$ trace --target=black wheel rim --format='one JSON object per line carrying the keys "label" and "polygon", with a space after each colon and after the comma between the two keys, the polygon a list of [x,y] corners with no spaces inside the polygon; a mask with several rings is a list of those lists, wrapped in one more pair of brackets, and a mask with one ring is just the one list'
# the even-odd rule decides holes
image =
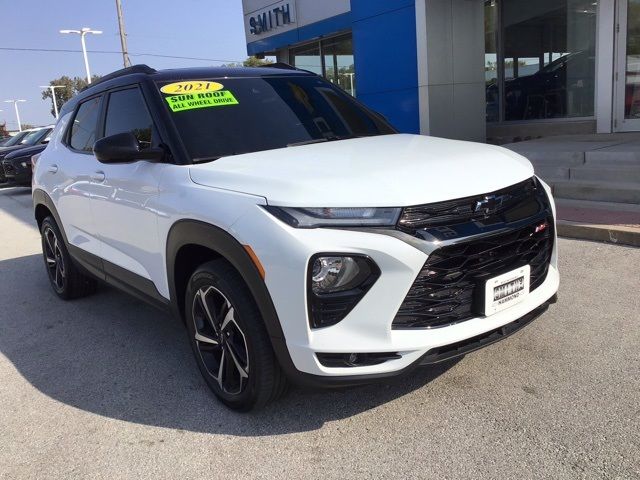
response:
{"label": "black wheel rim", "polygon": [[249,360],[248,349],[245,335],[236,320],[236,312],[232,305],[225,295],[213,286],[201,287],[197,292],[193,301],[194,340],[200,357],[208,375],[214,379],[221,391],[229,395],[237,395],[243,392],[249,377]]}
{"label": "black wheel rim", "polygon": [[44,254],[50,278],[54,286],[57,291],[62,291],[64,288],[66,276],[66,270],[59,242],[56,234],[50,227],[46,227],[43,233],[44,243]]}

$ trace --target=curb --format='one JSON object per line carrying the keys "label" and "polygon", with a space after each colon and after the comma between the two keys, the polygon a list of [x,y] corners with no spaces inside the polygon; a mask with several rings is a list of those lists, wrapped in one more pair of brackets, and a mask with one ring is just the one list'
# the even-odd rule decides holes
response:
{"label": "curb", "polygon": [[640,247],[640,228],[623,226],[587,224],[563,220],[557,220],[557,231],[559,236],[563,237],[603,242]]}

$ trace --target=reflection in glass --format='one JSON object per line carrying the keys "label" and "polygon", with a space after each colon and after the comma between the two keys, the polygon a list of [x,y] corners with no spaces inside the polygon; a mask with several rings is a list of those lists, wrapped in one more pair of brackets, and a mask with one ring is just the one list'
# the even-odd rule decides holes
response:
{"label": "reflection in glass", "polygon": [[640,0],[628,0],[627,29],[627,38],[625,88],[625,118],[630,119],[635,119],[640,118]]}
{"label": "reflection in glass", "polygon": [[325,77],[332,82],[339,85],[343,89],[355,97],[354,70],[354,62],[352,40],[350,35],[324,41],[322,44],[322,52],[324,56],[325,68]]}
{"label": "reflection in glass", "polygon": [[[534,2],[527,0],[496,0],[485,3],[485,16],[493,4],[501,11],[501,26],[499,30],[502,42],[502,51],[498,53],[498,59],[504,71],[504,80],[502,84],[498,81],[487,85],[487,119],[498,120],[500,112],[506,121],[594,116],[596,18],[597,0],[541,0]],[[497,107],[498,89],[495,85],[502,89],[504,98],[503,112]],[[495,29],[495,22],[485,20],[486,39]],[[487,41],[487,57],[498,49]]]}
{"label": "reflection in glass", "polygon": [[485,22],[485,71],[486,93],[486,122],[495,122],[499,120],[499,101],[498,78],[497,43],[497,30],[498,10],[496,0],[485,0],[484,6]]}
{"label": "reflection in glass", "polygon": [[294,48],[290,50],[290,57],[293,65],[302,69],[311,71],[319,75],[323,75],[322,64],[322,60],[320,54],[320,47],[319,43],[312,43],[314,44],[305,45],[300,47]]}
{"label": "reflection in glass", "polygon": [[355,72],[352,39],[351,35],[343,35],[343,36],[331,38],[310,44],[290,49],[290,56],[292,64],[296,67],[311,71],[323,76],[355,97]]}

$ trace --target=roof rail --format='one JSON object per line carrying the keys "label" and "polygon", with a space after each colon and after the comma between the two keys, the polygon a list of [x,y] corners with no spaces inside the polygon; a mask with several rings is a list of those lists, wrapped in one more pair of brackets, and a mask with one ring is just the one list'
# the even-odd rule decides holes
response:
{"label": "roof rail", "polygon": [[138,73],[149,74],[158,72],[145,64],[138,64],[132,66],[115,71],[101,77],[99,79],[83,88],[81,91],[83,91],[98,84],[126,75]]}
{"label": "roof rail", "polygon": [[268,68],[284,69],[291,70],[295,70],[310,73],[317,75],[316,73],[311,71],[302,69],[289,64],[284,62],[277,62],[273,63],[269,63],[262,65],[259,67]]}

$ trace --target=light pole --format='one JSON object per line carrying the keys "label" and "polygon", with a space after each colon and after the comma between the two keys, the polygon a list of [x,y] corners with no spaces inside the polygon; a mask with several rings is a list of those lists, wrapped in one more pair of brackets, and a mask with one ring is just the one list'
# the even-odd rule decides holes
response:
{"label": "light pole", "polygon": [[5,103],[13,103],[14,105],[16,115],[18,124],[18,129],[21,133],[22,129],[21,126],[21,122],[19,114],[18,103],[25,102],[27,101],[23,99],[20,99],[16,100],[12,99],[10,100],[5,100]]}
{"label": "light pole", "polygon": [[45,86],[40,86],[40,88],[49,88],[51,91],[52,96],[55,115],[55,118],[58,119],[58,111],[57,102],[55,94],[55,89],[58,88],[65,88],[65,86],[51,85],[47,85]]}
{"label": "light pole", "polygon": [[62,34],[79,34],[81,37],[81,41],[83,54],[87,77],[87,83],[90,84],[91,82],[91,77],[89,65],[86,48],[85,39],[85,34],[102,34],[102,31],[92,30],[88,27],[84,27],[80,30],[71,30],[67,29],[58,31]]}

